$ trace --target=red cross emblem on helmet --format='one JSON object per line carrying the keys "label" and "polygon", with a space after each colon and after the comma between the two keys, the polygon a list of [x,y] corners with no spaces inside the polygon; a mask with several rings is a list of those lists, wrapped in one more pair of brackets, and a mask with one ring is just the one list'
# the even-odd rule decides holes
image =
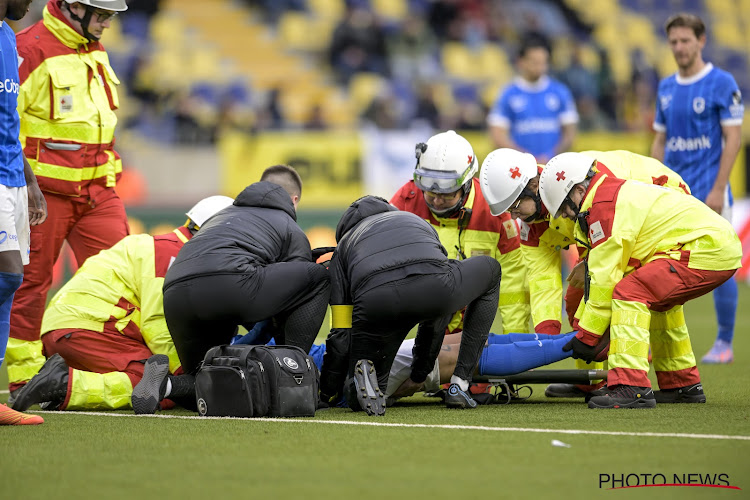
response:
{"label": "red cross emblem on helmet", "polygon": [[514,167],[509,169],[510,176],[513,180],[514,179],[521,176],[520,170],[519,167]]}
{"label": "red cross emblem on helmet", "polygon": [[468,162],[466,163],[471,164],[473,160],[473,156],[472,155],[468,155]]}
{"label": "red cross emblem on helmet", "polygon": [[557,181],[565,180],[566,179],[564,170],[556,173]]}

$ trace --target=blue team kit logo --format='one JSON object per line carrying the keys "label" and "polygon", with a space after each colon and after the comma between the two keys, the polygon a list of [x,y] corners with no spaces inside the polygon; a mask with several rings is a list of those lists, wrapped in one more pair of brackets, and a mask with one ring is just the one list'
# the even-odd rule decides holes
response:
{"label": "blue team kit logo", "polygon": [[0,244],[1,244],[5,243],[8,238],[8,235],[6,231],[0,231]]}
{"label": "blue team kit logo", "polygon": [[5,92],[12,93],[17,95],[19,92],[19,83],[13,80],[9,79],[0,80],[0,93]]}
{"label": "blue team kit logo", "polygon": [[732,97],[732,104],[730,104],[729,109],[731,116],[735,118],[739,118],[743,117],[744,113],[744,107],[741,93],[739,89],[733,92]]}

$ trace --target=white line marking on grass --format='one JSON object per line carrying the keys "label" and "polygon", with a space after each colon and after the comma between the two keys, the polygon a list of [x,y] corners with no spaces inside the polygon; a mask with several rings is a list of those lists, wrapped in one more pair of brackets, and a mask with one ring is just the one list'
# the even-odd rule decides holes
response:
{"label": "white line marking on grass", "polygon": [[8,390],[0,390],[0,394],[9,394],[10,391]]}
{"label": "white line marking on grass", "polygon": [[37,411],[32,413],[63,415],[79,415],[117,417],[153,418],[172,419],[199,420],[230,420],[251,422],[256,421],[279,423],[295,423],[328,424],[403,428],[417,428],[503,432],[553,433],[557,434],[588,435],[627,436],[642,437],[666,437],[727,440],[750,441],[750,436],[737,435],[673,433],[637,432],[602,431],[577,429],[550,429],[478,426],[464,425],[394,423],[338,420],[324,420],[281,418],[252,418],[210,417],[156,414],[152,415],[140,415],[120,413],[72,411]]}

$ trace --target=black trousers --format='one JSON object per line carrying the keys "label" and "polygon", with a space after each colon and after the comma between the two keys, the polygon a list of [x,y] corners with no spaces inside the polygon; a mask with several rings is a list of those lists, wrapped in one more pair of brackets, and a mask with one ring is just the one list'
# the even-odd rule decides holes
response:
{"label": "black trousers", "polygon": [[451,260],[445,263],[445,272],[438,274],[412,275],[370,289],[354,299],[348,376],[344,392],[350,405],[356,409],[357,403],[352,378],[356,362],[361,359],[368,359],[374,362],[380,389],[386,389],[390,369],[399,347],[411,329],[418,324],[411,378],[416,382],[424,381],[433,366],[438,354],[446,328],[455,312],[467,307],[464,322],[464,327],[455,374],[470,381],[497,311],[501,273],[500,266],[496,260],[486,256],[478,256],[462,261]]}
{"label": "black trousers", "polygon": [[309,351],[325,317],[330,294],[330,281],[328,272],[322,265],[306,262],[283,262],[260,267],[252,274],[232,274],[196,277],[169,286],[164,292],[164,310],[167,323],[184,371],[188,373],[194,373],[210,347],[230,343],[239,325],[246,325],[272,318],[277,327],[276,342],[280,344],[293,345]]}

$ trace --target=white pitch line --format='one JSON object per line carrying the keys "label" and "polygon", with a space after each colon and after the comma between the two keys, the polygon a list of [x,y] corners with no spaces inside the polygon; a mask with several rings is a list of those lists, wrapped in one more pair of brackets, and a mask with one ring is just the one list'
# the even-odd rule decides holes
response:
{"label": "white pitch line", "polygon": [[79,415],[117,417],[129,417],[198,420],[230,420],[251,422],[256,421],[283,423],[333,424],[342,425],[406,428],[419,428],[457,430],[471,430],[497,432],[520,432],[579,435],[596,435],[642,437],[669,437],[682,438],[750,441],[750,436],[736,435],[704,434],[608,431],[572,429],[549,429],[481,426],[461,425],[419,424],[334,420],[324,420],[281,418],[249,418],[209,417],[159,414],[151,415],[140,415],[120,413],[72,411],[68,412],[54,411],[38,411],[33,413],[64,415]]}
{"label": "white pitch line", "polygon": [[9,390],[0,390],[0,394],[9,394]]}

